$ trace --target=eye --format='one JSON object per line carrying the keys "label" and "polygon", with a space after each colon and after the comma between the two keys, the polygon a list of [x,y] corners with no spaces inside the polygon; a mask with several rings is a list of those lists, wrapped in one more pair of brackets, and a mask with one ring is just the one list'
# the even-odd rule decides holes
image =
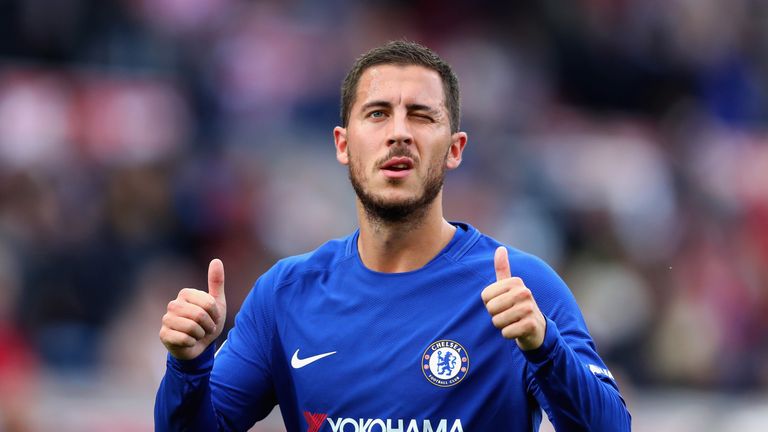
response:
{"label": "eye", "polygon": [[383,118],[385,114],[384,112],[380,110],[376,110],[369,113],[368,116],[372,118]]}

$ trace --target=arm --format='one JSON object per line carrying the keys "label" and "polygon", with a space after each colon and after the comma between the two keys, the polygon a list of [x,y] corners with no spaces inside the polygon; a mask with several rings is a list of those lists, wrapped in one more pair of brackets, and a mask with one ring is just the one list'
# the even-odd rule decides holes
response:
{"label": "arm", "polygon": [[631,431],[631,417],[620,394],[617,386],[607,369],[594,351],[589,354],[581,355],[575,351],[561,334],[554,321],[547,319],[547,327],[544,342],[538,349],[522,352],[530,364],[527,370],[528,389],[547,413],[557,431]]}
{"label": "arm", "polygon": [[629,431],[631,419],[616,385],[596,351],[574,298],[562,280],[546,264],[521,254],[516,256],[516,268],[523,270],[520,277],[512,277],[506,248],[499,247],[494,258],[497,280],[484,290],[482,296],[493,322],[505,338],[514,339],[528,361],[527,376],[528,390],[545,410],[558,431]]}
{"label": "arm", "polygon": [[[267,415],[275,405],[274,388],[271,378],[270,353],[274,331],[274,321],[269,294],[271,280],[269,272],[260,278],[247,298],[235,320],[235,327],[230,331],[226,342],[215,355],[213,344],[206,344],[201,353],[179,353],[176,346],[169,347],[166,373],[159,387],[155,404],[155,428],[159,431],[216,431],[245,430]],[[164,317],[161,338],[168,348],[173,333],[172,326],[174,320]],[[206,337],[196,340],[195,335],[186,334],[197,341],[188,341],[186,349],[192,349]],[[185,314],[179,306],[173,307],[169,303],[169,315]],[[223,294],[223,268],[220,282]]]}
{"label": "arm", "polygon": [[156,396],[154,411],[155,431],[190,431],[201,430],[214,431],[219,430],[213,405],[211,401],[211,393],[209,384],[210,374],[214,358],[212,345],[196,359],[184,361],[177,359],[168,353],[166,373],[162,380]]}

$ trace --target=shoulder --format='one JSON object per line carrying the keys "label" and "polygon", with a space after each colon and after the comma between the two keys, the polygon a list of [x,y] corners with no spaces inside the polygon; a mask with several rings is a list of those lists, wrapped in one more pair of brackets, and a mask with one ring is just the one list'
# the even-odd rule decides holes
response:
{"label": "shoulder", "polygon": [[314,250],[303,254],[287,257],[278,261],[257,279],[245,300],[241,309],[272,318],[276,300],[282,294],[295,294],[296,290],[287,289],[292,285],[302,285],[304,281],[310,280],[315,281],[322,279],[322,273],[328,273],[342,265],[350,256],[350,245],[356,237],[356,233],[343,238],[330,240]]}
{"label": "shoulder", "polygon": [[575,328],[581,329],[586,327],[573,294],[565,282],[551,266],[539,257],[502,243],[486,235],[481,235],[475,245],[466,253],[466,261],[492,283],[496,281],[493,259],[496,248],[503,246],[508,249],[511,274],[522,279],[525,286],[531,290],[538,305],[544,314],[556,322],[561,331],[567,333]]}
{"label": "shoulder", "polygon": [[352,256],[352,245],[356,236],[356,232],[346,237],[330,240],[320,246],[314,250],[303,254],[286,257],[276,262],[260,279],[268,279],[271,285],[275,287],[299,279],[308,275],[332,271]]}
{"label": "shoulder", "polygon": [[490,236],[480,233],[470,248],[460,257],[459,262],[476,274],[488,284],[495,282],[496,278],[494,263],[495,250],[501,246],[507,248],[512,276],[521,278],[525,284],[533,293],[542,310],[550,310],[574,307],[576,303],[572,293],[564,281],[550,265],[538,256],[505,244]]}
{"label": "shoulder", "polygon": [[487,235],[480,233],[477,239],[461,258],[461,262],[474,269],[485,279],[495,282],[494,256],[496,249],[501,246],[505,247],[508,251],[509,262],[512,275],[533,282],[543,279],[559,278],[555,270],[542,259],[537,256],[503,243]]}

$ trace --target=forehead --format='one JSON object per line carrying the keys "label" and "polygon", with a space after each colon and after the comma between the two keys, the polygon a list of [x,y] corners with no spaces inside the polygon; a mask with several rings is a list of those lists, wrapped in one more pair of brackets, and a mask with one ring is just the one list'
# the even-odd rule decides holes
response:
{"label": "forehead", "polygon": [[416,103],[432,105],[436,107],[444,104],[445,97],[441,77],[436,71],[422,66],[414,65],[401,65],[386,64],[373,66],[365,70],[361,76],[357,90],[355,105],[363,104],[375,100],[384,100],[394,104],[403,103]]}

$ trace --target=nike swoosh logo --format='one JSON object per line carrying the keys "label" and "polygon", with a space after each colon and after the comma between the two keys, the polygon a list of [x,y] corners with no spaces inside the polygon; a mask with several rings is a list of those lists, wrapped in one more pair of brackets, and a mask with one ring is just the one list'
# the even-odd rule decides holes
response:
{"label": "nike swoosh logo", "polygon": [[293,355],[291,361],[291,366],[295,369],[302,368],[310,364],[323,358],[327,357],[336,353],[336,351],[320,354],[302,359],[298,358],[299,348]]}

